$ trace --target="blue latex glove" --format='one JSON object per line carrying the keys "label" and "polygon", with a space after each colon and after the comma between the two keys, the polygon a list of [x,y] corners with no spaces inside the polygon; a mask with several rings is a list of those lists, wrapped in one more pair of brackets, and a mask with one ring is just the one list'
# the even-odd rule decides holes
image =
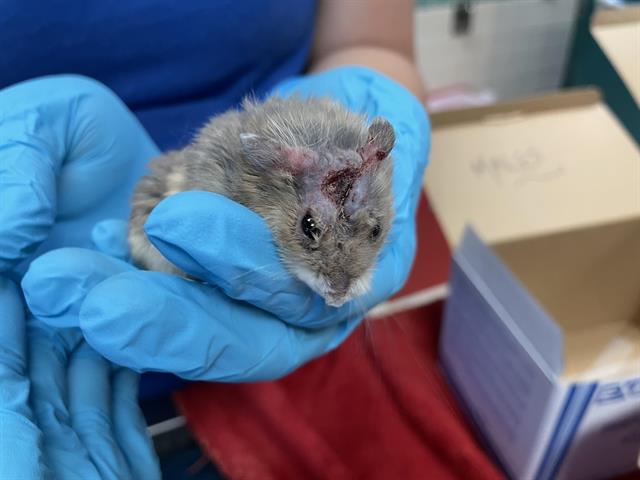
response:
{"label": "blue latex glove", "polygon": [[112,365],[85,343],[79,329],[54,329],[32,318],[27,319],[18,287],[5,277],[0,277],[0,421],[0,478],[28,480],[50,478],[89,480],[96,479],[160,479],[160,471],[151,443],[146,434],[146,425],[137,405],[138,375],[130,370]]}
{"label": "blue latex glove", "polygon": [[0,91],[0,479],[73,478],[83,479],[160,478],[159,468],[137,403],[138,375],[130,370],[113,366],[86,344],[79,329],[55,329],[36,320],[24,309],[21,293],[9,277],[18,280],[35,253],[64,245],[90,246],[92,228],[99,219],[127,216],[129,193],[144,166],[158,151],[138,122],[117,97],[102,85],[83,77],[59,76],[25,82]]}
{"label": "blue latex glove", "polygon": [[23,273],[29,260],[36,254],[61,246],[92,246],[91,232],[96,222],[109,218],[127,218],[130,194],[149,159],[160,153],[135,117],[111,91],[95,81],[79,76],[51,76],[20,83],[0,91],[0,272],[9,273],[16,279]]}
{"label": "blue latex glove", "polygon": [[370,293],[337,309],[326,306],[321,298],[288,274],[280,264],[268,228],[259,216],[221,196],[204,192],[187,192],[168,198],[153,210],[145,229],[155,245],[178,267],[208,280],[213,287],[157,272],[139,271],[125,262],[124,224],[114,221],[96,226],[97,247],[110,255],[79,249],[61,249],[42,256],[33,263],[22,284],[29,307],[43,321],[56,326],[80,326],[88,343],[114,363],[142,371],[169,371],[188,379],[227,381],[250,381],[277,378],[339,345],[358,324],[367,309],[398,291],[407,277],[415,252],[415,213],[428,153],[429,127],[425,111],[416,98],[398,84],[368,69],[352,67],[286,81],[277,90],[281,94],[329,95],[357,112],[386,117],[394,126],[396,134],[393,183],[396,215],[387,245],[381,253]]}

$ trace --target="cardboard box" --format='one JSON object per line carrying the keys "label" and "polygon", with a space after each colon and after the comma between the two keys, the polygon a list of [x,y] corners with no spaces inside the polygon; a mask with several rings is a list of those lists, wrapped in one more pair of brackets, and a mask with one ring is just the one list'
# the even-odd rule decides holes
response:
{"label": "cardboard box", "polygon": [[510,477],[520,479],[585,479],[606,478],[638,468],[640,449],[640,150],[594,90],[577,90],[497,105],[434,115],[431,162],[425,182],[429,197],[449,244],[455,247],[440,348],[443,368],[490,450]]}

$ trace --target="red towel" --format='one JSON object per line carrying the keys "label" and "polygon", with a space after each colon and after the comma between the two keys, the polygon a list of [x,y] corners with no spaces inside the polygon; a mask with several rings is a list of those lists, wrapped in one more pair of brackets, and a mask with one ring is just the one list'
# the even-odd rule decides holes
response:
{"label": "red towel", "polygon": [[230,479],[336,479],[493,479],[503,477],[482,450],[470,431],[445,382],[437,362],[437,342],[442,305],[438,303],[389,318],[366,322],[337,350],[312,362],[280,381],[249,384],[194,384],[176,396],[176,400],[203,449]]}

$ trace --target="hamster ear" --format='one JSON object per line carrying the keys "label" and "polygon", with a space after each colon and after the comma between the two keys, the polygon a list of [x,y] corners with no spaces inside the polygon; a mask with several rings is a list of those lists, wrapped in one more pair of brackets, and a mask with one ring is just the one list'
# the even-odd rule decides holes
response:
{"label": "hamster ear", "polygon": [[359,151],[365,163],[374,160],[381,161],[387,157],[394,146],[395,140],[395,132],[390,122],[381,117],[375,117],[368,130],[368,139],[364,146],[359,149]]}
{"label": "hamster ear", "polygon": [[241,133],[240,140],[247,160],[255,167],[259,169],[278,169],[288,171],[294,174],[302,173],[312,167],[317,157],[316,152],[304,147],[290,147],[251,133]]}

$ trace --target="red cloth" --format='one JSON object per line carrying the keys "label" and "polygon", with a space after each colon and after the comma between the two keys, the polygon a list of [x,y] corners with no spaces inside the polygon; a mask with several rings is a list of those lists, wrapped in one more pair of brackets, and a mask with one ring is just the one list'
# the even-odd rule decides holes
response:
{"label": "red cloth", "polygon": [[350,479],[493,479],[502,477],[476,442],[445,383],[437,362],[437,342],[442,305],[439,303],[389,318],[366,322],[339,349],[312,362],[280,381],[251,384],[195,384],[177,395],[176,400],[203,449],[231,479]]}

